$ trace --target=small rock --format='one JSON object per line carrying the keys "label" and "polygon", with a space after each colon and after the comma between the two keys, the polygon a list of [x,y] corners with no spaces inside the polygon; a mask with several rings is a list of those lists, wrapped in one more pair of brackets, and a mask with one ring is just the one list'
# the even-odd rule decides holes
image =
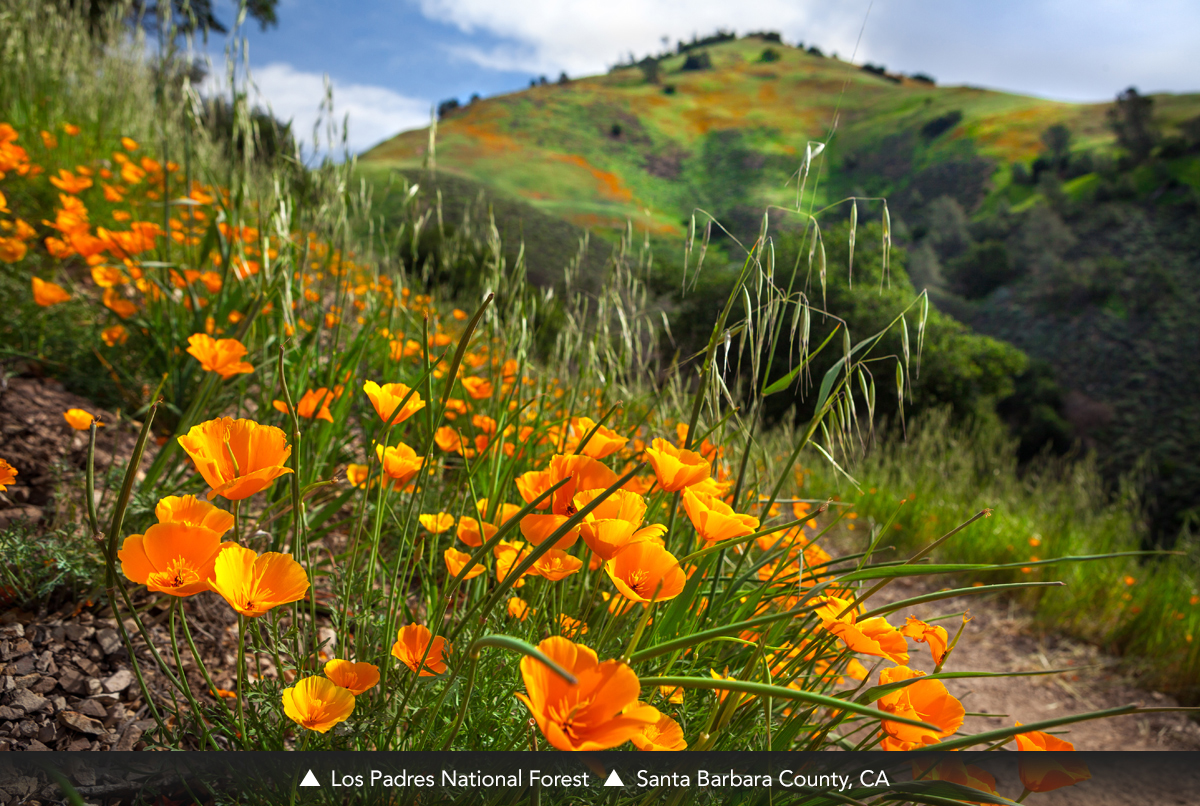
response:
{"label": "small rock", "polygon": [[30,688],[41,680],[41,675],[34,673],[29,673],[13,678],[15,687],[18,688]]}
{"label": "small rock", "polygon": [[38,694],[47,694],[55,688],[57,681],[52,677],[48,675],[43,677],[38,681],[34,685],[30,686],[30,690]]}
{"label": "small rock", "polygon": [[102,690],[102,685],[99,679],[93,678],[89,678],[86,682],[86,691],[89,696],[99,694]]}
{"label": "small rock", "polygon": [[122,648],[122,642],[116,630],[109,628],[99,630],[96,634],[96,639],[102,652],[106,655],[110,655]]}
{"label": "small rock", "polygon": [[82,640],[90,639],[96,632],[95,628],[87,625],[79,624],[72,624],[65,627],[65,633],[67,638],[72,641],[78,642]]}
{"label": "small rock", "polygon": [[9,706],[5,705],[0,707],[0,720],[11,721],[17,720],[24,716],[24,712],[23,709],[15,709]]}
{"label": "small rock", "polygon": [[53,626],[50,631],[50,639],[53,643],[57,643],[61,644],[66,638],[66,630],[61,626]]}
{"label": "small rock", "polygon": [[125,752],[132,751],[142,736],[145,731],[135,722],[128,725],[121,733],[116,744],[113,746],[112,750]]}
{"label": "small rock", "polygon": [[70,711],[64,711],[59,713],[58,718],[61,724],[77,732],[97,736],[102,735],[106,732],[102,725],[97,721],[78,712]]}
{"label": "small rock", "polygon": [[51,675],[57,675],[58,671],[57,665],[54,659],[53,651],[47,650],[36,660],[35,666],[39,672]]}
{"label": "small rock", "polygon": [[91,677],[95,677],[99,675],[99,668],[94,662],[83,656],[79,655],[75,655],[72,659],[78,667],[82,670],[84,674]]}
{"label": "small rock", "polygon": [[67,704],[65,699],[62,695],[57,695],[49,698],[53,709],[55,712],[60,711],[65,709]]}
{"label": "small rock", "polygon": [[102,719],[108,716],[107,711],[103,705],[93,699],[87,699],[80,702],[77,708],[78,712],[90,717]]}
{"label": "small rock", "polygon": [[17,708],[21,708],[27,714],[33,713],[39,710],[46,705],[47,701],[44,697],[31,692],[26,689],[15,689],[5,695],[6,704]]}
{"label": "small rock", "polygon": [[79,672],[70,668],[66,668],[61,673],[57,684],[65,691],[72,694],[82,694],[86,693],[86,678]]}
{"label": "small rock", "polygon": [[49,722],[40,728],[37,735],[37,740],[48,745],[54,742],[57,737],[57,731],[56,726],[53,722]]}
{"label": "small rock", "polygon": [[105,690],[111,693],[118,693],[125,690],[134,680],[134,675],[129,669],[121,669],[103,682],[103,686]]}
{"label": "small rock", "polygon": [[5,673],[17,677],[32,674],[35,670],[36,659],[31,655],[27,654],[7,665]]}
{"label": "small rock", "polygon": [[22,638],[25,634],[24,625],[19,622],[13,622],[0,625],[0,636],[8,638]]}
{"label": "small rock", "polygon": [[68,751],[76,752],[89,750],[91,746],[91,742],[88,738],[80,737],[70,742],[67,748]]}
{"label": "small rock", "polygon": [[40,727],[31,719],[27,719],[18,724],[16,733],[23,737],[28,738],[36,735]]}
{"label": "small rock", "polygon": [[31,740],[27,748],[28,751],[48,751],[51,749],[36,738]]}

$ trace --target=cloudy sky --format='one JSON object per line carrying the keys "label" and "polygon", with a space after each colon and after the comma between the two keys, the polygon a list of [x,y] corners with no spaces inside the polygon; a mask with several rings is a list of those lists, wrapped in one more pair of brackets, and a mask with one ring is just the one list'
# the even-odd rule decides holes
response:
{"label": "cloudy sky", "polygon": [[[1071,101],[1102,101],[1133,84],[1143,91],[1200,91],[1200,17],[1196,0],[742,0],[399,0],[279,0],[279,26],[262,33],[253,22],[244,27],[255,83],[278,117],[295,120],[297,130],[309,140],[328,75],[338,118],[349,112],[351,149],[362,150],[399,131],[427,124],[431,105],[454,96],[464,101],[473,93],[488,96],[526,88],[531,77],[597,74],[633,52],[638,58],[679,40],[725,28],[739,33],[775,29],[791,44],[802,42],[846,58],[885,64],[890,70],[931,74],[942,84],[971,84]],[[231,0],[223,0],[222,19],[232,20]],[[219,56],[221,42],[213,42],[209,51]]]}

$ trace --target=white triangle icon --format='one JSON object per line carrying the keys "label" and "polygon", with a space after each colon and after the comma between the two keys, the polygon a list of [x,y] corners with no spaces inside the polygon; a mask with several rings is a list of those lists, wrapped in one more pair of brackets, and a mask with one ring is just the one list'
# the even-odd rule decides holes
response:
{"label": "white triangle icon", "polygon": [[299,785],[302,787],[318,787],[319,783],[313,772],[309,770]]}
{"label": "white triangle icon", "polygon": [[615,768],[606,779],[604,785],[607,787],[623,787],[624,785]]}

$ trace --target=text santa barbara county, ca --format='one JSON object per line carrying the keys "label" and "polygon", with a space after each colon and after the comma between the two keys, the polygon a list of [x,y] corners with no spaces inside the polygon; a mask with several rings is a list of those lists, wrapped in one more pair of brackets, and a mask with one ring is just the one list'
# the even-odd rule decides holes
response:
{"label": "text santa barbara county, ca", "polygon": [[[863,770],[856,775],[837,772],[817,773],[787,769],[774,774],[752,774],[733,771],[710,771],[701,769],[691,773],[654,773],[639,769],[634,776],[623,778],[623,785],[649,788],[660,787],[741,788],[770,787],[845,790],[855,787],[882,787],[891,785],[885,772],[873,770]],[[426,788],[439,787],[471,787],[475,788],[540,786],[547,787],[584,787],[599,784],[601,779],[592,780],[586,772],[572,774],[552,773],[534,769],[521,769],[507,774],[486,774],[479,771],[461,772],[454,770],[440,770],[440,777],[430,773],[411,774],[404,770],[394,774],[372,769],[367,774],[330,772],[331,785],[335,787],[357,787],[370,786]]]}

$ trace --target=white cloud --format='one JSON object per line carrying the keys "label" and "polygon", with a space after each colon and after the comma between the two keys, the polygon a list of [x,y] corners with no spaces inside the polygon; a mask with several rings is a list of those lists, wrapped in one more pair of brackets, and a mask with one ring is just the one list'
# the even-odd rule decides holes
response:
{"label": "white cloud", "polygon": [[533,0],[405,0],[416,5],[426,17],[458,28],[477,41],[447,48],[449,55],[491,69],[555,75],[561,69],[574,76],[600,72],[632,51],[638,57],[663,50],[662,35],[671,43],[725,28],[743,34],[757,30],[776,30],[789,42],[803,41],[848,59],[856,50],[855,61],[883,61],[894,69],[929,72],[945,83],[970,83],[1073,100],[1106,100],[1131,83],[1145,90],[1196,91],[1194,55],[1200,44],[1200,15],[1195,13],[1195,0],[1009,0],[1003,3],[982,3],[974,0],[818,0]]}
{"label": "white cloud", "polygon": [[506,41],[496,45],[452,48],[451,53],[487,68],[551,74],[563,69],[573,76],[600,72],[632,51],[639,57],[663,51],[662,36],[666,36],[672,49],[676,41],[709,34],[720,28],[734,28],[741,34],[756,30],[779,30],[789,42],[802,39],[818,42],[823,49],[838,51],[845,59],[852,52],[869,0],[835,3],[800,3],[795,0],[762,0],[734,5],[727,0],[604,0],[522,0],[519,4],[494,0],[415,0],[426,17],[455,26],[469,35],[485,32]]}
{"label": "white cloud", "polygon": [[[333,80],[334,119],[340,128],[344,116],[349,115],[348,144],[352,152],[361,151],[402,131],[427,125],[430,118],[430,101],[406,96],[384,87],[360,84],[343,84]],[[252,70],[252,78],[259,95],[258,103],[269,106],[275,116],[284,121],[292,120],[294,134],[311,150],[314,124],[318,121],[321,103],[325,96],[325,77],[319,74],[299,71],[286,63],[276,62]],[[323,124],[318,135],[322,151],[328,149],[327,135]]]}

